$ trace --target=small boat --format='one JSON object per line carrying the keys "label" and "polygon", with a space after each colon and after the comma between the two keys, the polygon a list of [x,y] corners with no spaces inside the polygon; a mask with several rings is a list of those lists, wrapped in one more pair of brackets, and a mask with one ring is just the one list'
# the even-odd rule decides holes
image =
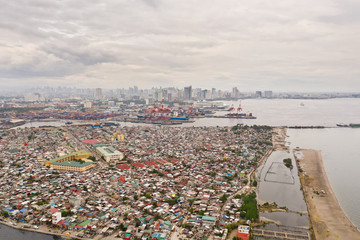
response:
{"label": "small boat", "polygon": [[70,121],[67,122],[65,122],[66,125],[70,125],[74,123]]}

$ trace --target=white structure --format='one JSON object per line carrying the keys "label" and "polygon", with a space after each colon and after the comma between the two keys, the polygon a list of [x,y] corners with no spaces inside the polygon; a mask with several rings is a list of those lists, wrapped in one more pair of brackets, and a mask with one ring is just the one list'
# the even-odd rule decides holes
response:
{"label": "white structure", "polygon": [[107,162],[113,161],[116,160],[122,160],[124,156],[123,153],[122,153],[119,151],[110,146],[98,146],[97,148],[96,146],[96,151],[100,153],[104,158]]}
{"label": "white structure", "polygon": [[92,106],[92,102],[88,101],[84,103],[84,108],[91,108]]}

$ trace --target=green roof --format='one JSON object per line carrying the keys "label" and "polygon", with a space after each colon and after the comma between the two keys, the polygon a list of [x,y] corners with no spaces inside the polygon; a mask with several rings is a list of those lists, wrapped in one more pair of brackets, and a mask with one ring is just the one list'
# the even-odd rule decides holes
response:
{"label": "green roof", "polygon": [[87,162],[83,163],[72,161],[67,161],[63,162],[54,162],[50,164],[55,165],[67,166],[78,167],[82,167],[87,166],[91,164],[93,164],[93,162]]}
{"label": "green roof", "polygon": [[79,225],[84,227],[84,226],[88,225],[91,221],[92,220],[88,219],[86,220],[79,224]]}
{"label": "green roof", "polygon": [[72,156],[81,155],[88,154],[92,155],[91,154],[89,151],[85,150],[81,150],[81,151],[74,152],[60,157],[50,160],[50,163],[53,163],[68,157]]}
{"label": "green roof", "polygon": [[19,150],[15,148],[11,148],[13,149],[6,150],[11,153],[15,153],[19,152]]}
{"label": "green roof", "polygon": [[216,221],[216,217],[204,216],[203,215],[202,220],[209,221]]}

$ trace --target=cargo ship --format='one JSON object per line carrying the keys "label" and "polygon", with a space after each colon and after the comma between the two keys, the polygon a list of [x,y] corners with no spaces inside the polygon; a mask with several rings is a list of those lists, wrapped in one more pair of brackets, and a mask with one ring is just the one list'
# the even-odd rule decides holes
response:
{"label": "cargo ship", "polygon": [[344,124],[340,123],[342,124],[336,124],[336,126],[341,127],[347,127],[356,128],[360,128],[360,124],[356,124],[350,123],[352,124]]}
{"label": "cargo ship", "polygon": [[241,103],[237,109],[237,112],[235,112],[235,109],[233,105],[231,107],[228,111],[230,112],[225,115],[219,116],[212,116],[215,118],[228,118],[245,119],[256,119],[256,117],[251,113],[245,113],[241,112],[242,110]]}
{"label": "cargo ship", "polygon": [[232,118],[247,119],[256,119],[256,117],[252,115],[252,113],[229,113],[224,116],[227,118]]}

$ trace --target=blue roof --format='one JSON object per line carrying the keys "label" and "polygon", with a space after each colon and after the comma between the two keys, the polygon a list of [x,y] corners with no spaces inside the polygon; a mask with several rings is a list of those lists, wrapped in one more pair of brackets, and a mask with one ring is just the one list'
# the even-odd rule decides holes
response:
{"label": "blue roof", "polygon": [[19,211],[22,213],[28,209],[24,208]]}

